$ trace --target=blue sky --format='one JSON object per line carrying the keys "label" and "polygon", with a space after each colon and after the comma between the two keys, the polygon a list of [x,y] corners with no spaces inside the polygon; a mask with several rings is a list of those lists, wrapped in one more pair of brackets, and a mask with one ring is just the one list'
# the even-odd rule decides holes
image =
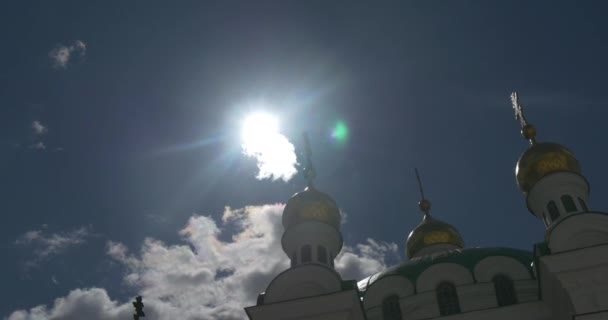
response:
{"label": "blue sky", "polygon": [[[132,311],[124,303],[140,292],[151,298],[145,307],[159,317],[175,315],[179,311],[220,319],[242,318],[242,314],[221,304],[189,299],[193,296],[222,292],[233,305],[252,303],[271,277],[286,266],[280,247],[273,244],[282,231],[275,227],[281,204],[306,184],[299,175],[287,182],[256,179],[256,162],[241,153],[240,124],[255,102],[264,101],[266,109],[280,116],[282,132],[300,149],[300,132],[309,131],[318,175],[316,185],[334,197],[348,218],[342,229],[347,249],[338,266],[345,276],[359,277],[405,259],[404,241],[421,219],[413,167],[419,167],[435,216],[458,227],[468,246],[504,246],[528,249],[543,239],[543,225],[525,208],[525,200],[515,184],[514,166],[526,146],[510,105],[509,93],[517,89],[529,121],[538,127],[538,140],[562,143],[575,152],[592,187],[591,208],[601,210],[608,205],[601,196],[608,192],[605,164],[606,75],[608,70],[606,5],[601,2],[529,1],[394,2],[381,4],[336,2],[206,2],[115,1],[94,3],[79,1],[6,1],[0,4],[0,28],[4,45],[0,53],[0,208],[4,217],[0,230],[0,249],[5,261],[0,267],[0,315],[14,319],[101,317],[108,314],[118,319]],[[272,254],[257,279],[255,269],[239,272],[241,245],[261,242],[246,235],[253,230],[265,235],[257,253]],[[166,283],[176,255],[189,253],[190,269],[181,270],[201,283],[195,288]],[[328,137],[337,121],[344,121],[351,130],[347,144],[337,144]],[[248,281],[237,295],[231,284]],[[83,309],[69,309],[71,303]]]}

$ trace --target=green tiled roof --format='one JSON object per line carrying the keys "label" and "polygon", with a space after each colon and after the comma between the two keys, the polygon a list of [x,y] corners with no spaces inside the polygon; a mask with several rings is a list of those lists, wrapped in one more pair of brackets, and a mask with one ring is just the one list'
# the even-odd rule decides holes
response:
{"label": "green tiled roof", "polygon": [[503,256],[512,258],[517,260],[523,264],[533,277],[531,265],[534,259],[532,253],[527,251],[509,248],[468,248],[464,249],[451,250],[444,253],[429,255],[410,260],[364,279],[358,282],[359,290],[364,291],[374,282],[381,278],[395,275],[405,277],[415,284],[418,277],[422,272],[432,265],[442,263],[455,263],[463,266],[473,272],[475,267],[478,262],[487,257],[496,256]]}

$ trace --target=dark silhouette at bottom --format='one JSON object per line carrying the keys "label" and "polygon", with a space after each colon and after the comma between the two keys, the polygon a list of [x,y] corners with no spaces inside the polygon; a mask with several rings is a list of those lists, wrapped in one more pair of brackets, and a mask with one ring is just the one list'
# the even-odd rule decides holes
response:
{"label": "dark silhouette at bottom", "polygon": [[141,316],[142,317],[145,317],[145,314],[143,310],[144,305],[142,301],[142,297],[137,295],[135,303],[134,301],[133,304],[133,305],[135,309],[135,314],[133,315],[133,319],[135,320],[139,320]]}

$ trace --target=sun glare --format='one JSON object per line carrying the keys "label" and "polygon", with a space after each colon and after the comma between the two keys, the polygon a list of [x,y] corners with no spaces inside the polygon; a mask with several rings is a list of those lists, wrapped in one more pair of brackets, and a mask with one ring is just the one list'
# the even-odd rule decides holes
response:
{"label": "sun glare", "polygon": [[258,177],[260,179],[272,178],[273,180],[280,179],[287,181],[297,172],[295,167],[296,161],[295,148],[284,135],[279,132],[279,122],[277,118],[271,114],[262,112],[258,112],[249,115],[244,119],[242,130],[242,143],[243,153],[250,157],[256,158],[259,170]]}
{"label": "sun glare", "polygon": [[273,135],[278,134],[279,130],[278,119],[269,113],[259,112],[247,116],[243,124],[242,137],[245,143],[252,143],[259,144],[269,140],[268,138]]}

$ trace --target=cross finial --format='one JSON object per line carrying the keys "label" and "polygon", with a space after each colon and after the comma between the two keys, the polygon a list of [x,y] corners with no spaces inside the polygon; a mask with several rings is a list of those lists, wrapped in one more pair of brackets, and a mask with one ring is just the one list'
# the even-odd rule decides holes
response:
{"label": "cross finial", "polygon": [[425,198],[424,193],[423,186],[420,178],[419,173],[417,168],[415,168],[415,171],[419,189],[421,199],[419,202],[419,207],[425,214],[430,216],[430,214],[431,202]]}
{"label": "cross finial", "polygon": [[510,97],[511,97],[512,106],[515,112],[516,120],[520,121],[521,128],[521,132],[524,137],[529,140],[532,145],[536,144],[536,130],[534,126],[528,123],[528,122],[524,115],[523,108],[519,102],[519,100],[517,92],[512,92]]}
{"label": "cross finial", "polygon": [[308,135],[305,131],[303,134],[303,136],[305,144],[305,148],[306,164],[304,170],[304,175],[307,180],[307,184],[309,188],[313,188],[313,179],[315,178],[316,174],[312,162],[312,152]]}
{"label": "cross finial", "polygon": [[528,123],[523,112],[523,109],[519,101],[517,92],[512,92],[511,94],[511,98],[512,106],[515,112],[515,114],[516,120],[520,121],[520,123],[522,127],[528,124]]}

